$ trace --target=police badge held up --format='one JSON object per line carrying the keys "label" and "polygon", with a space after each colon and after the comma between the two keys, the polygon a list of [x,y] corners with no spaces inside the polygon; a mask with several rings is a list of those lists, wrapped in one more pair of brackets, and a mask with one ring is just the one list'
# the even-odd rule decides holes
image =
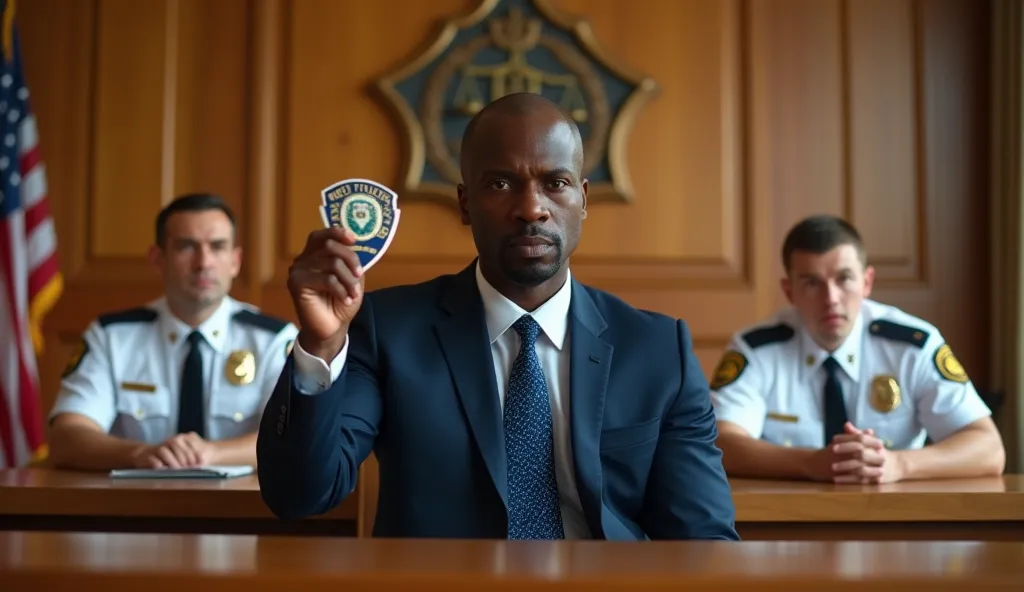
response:
{"label": "police badge held up", "polygon": [[400,217],[400,211],[397,205],[397,193],[382,184],[367,179],[346,179],[330,185],[321,191],[320,215],[326,227],[341,227],[352,233],[356,239],[356,244],[350,247],[357,255],[365,273],[378,262],[387,250],[397,230]]}

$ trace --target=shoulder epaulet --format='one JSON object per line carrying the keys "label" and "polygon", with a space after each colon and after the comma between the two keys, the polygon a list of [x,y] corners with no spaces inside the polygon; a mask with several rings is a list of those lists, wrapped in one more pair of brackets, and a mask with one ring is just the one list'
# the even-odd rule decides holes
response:
{"label": "shoulder epaulet", "polygon": [[99,324],[104,327],[115,324],[132,323],[145,323],[155,321],[158,317],[157,311],[153,309],[144,307],[130,309],[103,314],[98,317]]}
{"label": "shoulder epaulet", "polygon": [[237,311],[233,316],[234,320],[241,323],[261,328],[274,333],[280,332],[288,325],[288,321],[283,320],[269,315],[245,309]]}
{"label": "shoulder epaulet", "polygon": [[869,330],[872,335],[917,346],[918,347],[923,347],[929,336],[929,332],[913,327],[885,320],[877,320],[870,323]]}
{"label": "shoulder epaulet", "polygon": [[750,348],[754,349],[766,345],[788,341],[795,335],[795,330],[789,325],[781,323],[773,326],[759,328],[746,332],[743,336],[744,340]]}

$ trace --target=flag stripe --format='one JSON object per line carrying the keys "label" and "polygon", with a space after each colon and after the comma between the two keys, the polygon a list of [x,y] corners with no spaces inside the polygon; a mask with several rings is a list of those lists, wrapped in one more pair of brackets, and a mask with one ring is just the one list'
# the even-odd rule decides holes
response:
{"label": "flag stripe", "polygon": [[37,360],[43,344],[41,327],[42,319],[59,299],[63,289],[57,250],[57,234],[48,199],[48,191],[36,120],[30,109],[29,92],[24,79],[17,28],[14,22],[15,3],[8,0],[0,0],[4,17],[0,61],[0,222],[0,333],[5,337],[0,342],[0,467],[19,466],[31,460],[33,454],[45,450]]}
{"label": "flag stripe", "polygon": [[[14,408],[20,408],[22,372],[19,352],[21,339],[4,339],[2,347],[5,351],[3,361],[4,380],[3,389],[3,403],[0,407],[0,426],[5,428],[0,433],[0,445],[2,445],[4,466],[15,466],[21,459],[17,459],[14,440],[16,431],[7,427],[14,427],[12,419],[16,414],[12,412]],[[13,277],[12,268],[12,236],[10,225],[11,221],[0,225],[0,277],[5,278],[0,298],[3,302],[4,317],[8,321],[5,334],[19,337],[20,333],[17,323],[18,316],[15,309],[15,286],[5,279]]]}

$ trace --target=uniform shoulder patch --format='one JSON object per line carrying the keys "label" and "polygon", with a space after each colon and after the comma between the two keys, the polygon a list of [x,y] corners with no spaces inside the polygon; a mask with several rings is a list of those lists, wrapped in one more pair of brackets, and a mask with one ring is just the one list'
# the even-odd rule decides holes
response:
{"label": "uniform shoulder patch", "polygon": [[762,346],[789,341],[795,334],[795,330],[790,326],[786,324],[778,324],[773,326],[758,328],[747,332],[743,335],[743,339],[751,349],[755,349]]}
{"label": "uniform shoulder patch", "polygon": [[890,321],[882,320],[877,320],[870,323],[869,330],[872,335],[896,341],[905,343],[919,347],[923,347],[929,336],[929,332],[913,327]]}
{"label": "uniform shoulder patch", "polygon": [[969,378],[963,366],[955,356],[948,344],[944,344],[937,349],[933,359],[936,368],[940,375],[947,380],[960,383],[964,383],[968,382]]}
{"label": "uniform shoulder patch", "polygon": [[723,356],[716,367],[710,385],[711,390],[718,390],[736,381],[741,375],[748,365],[748,360],[743,354],[734,350],[728,350]]}
{"label": "uniform shoulder patch", "polygon": [[99,324],[104,327],[115,324],[130,323],[141,323],[152,322],[156,320],[158,316],[157,311],[153,309],[144,307],[140,307],[131,309],[103,314],[98,317]]}
{"label": "uniform shoulder patch", "polygon": [[83,337],[76,346],[62,373],[62,378],[65,378],[77,370],[83,360],[90,350],[87,342]]}
{"label": "uniform shoulder patch", "polygon": [[280,332],[288,325],[288,321],[283,320],[269,315],[244,309],[237,312],[233,315],[233,319],[240,323],[261,328],[274,333]]}

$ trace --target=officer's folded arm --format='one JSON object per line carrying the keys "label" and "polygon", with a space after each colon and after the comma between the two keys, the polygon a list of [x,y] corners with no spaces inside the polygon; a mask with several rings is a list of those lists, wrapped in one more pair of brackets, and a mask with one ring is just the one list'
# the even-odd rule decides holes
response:
{"label": "officer's folded arm", "polygon": [[[183,438],[177,435],[166,442],[151,444],[126,439],[111,435],[91,417],[75,412],[61,412],[54,417],[49,428],[49,463],[56,468],[103,471],[128,468],[154,468],[160,466],[175,468],[198,465],[255,465],[256,432],[235,438],[215,441],[195,439],[176,448],[173,440]],[[192,462],[185,462],[179,457],[183,454],[191,454]]]}
{"label": "officer's folded arm", "polygon": [[753,436],[746,428],[735,422],[720,419],[717,423],[718,435],[717,444],[723,453],[723,465],[728,475],[735,477],[797,479],[812,478],[812,469],[817,451],[812,449],[783,447]]}
{"label": "officer's folded arm", "polygon": [[48,436],[49,456],[49,463],[58,468],[89,470],[107,470],[136,467],[139,458],[147,448],[146,444],[127,440],[112,436],[91,417],[75,412],[64,412],[56,415],[50,423]]}
{"label": "officer's folded arm", "polygon": [[971,422],[943,439],[919,449],[901,450],[891,452],[898,467],[898,479],[903,480],[919,480],[949,478],[964,478],[1001,475],[1005,468],[1005,448],[996,425],[990,417],[982,417]]}

